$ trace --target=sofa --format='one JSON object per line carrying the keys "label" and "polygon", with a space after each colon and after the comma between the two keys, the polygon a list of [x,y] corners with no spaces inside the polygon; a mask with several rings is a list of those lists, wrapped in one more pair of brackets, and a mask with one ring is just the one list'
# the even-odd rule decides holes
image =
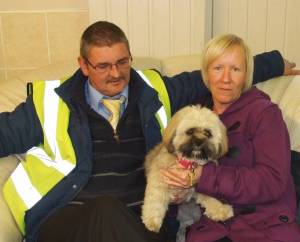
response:
{"label": "sofa", "polygon": [[[288,76],[286,77],[279,77],[257,85],[262,90],[268,93],[273,101],[278,104],[281,109],[290,134],[292,153],[294,160],[292,170],[293,174],[297,179],[294,180],[299,188],[300,186],[300,133],[300,76]],[[8,80],[0,80],[0,112],[8,111],[12,111],[16,105],[26,99],[26,83],[38,80],[49,80],[62,78],[70,76],[78,67],[75,60],[61,62],[47,65],[31,71],[19,75]],[[0,196],[0,242],[19,242],[22,240],[19,232],[7,206],[3,198],[2,191],[2,187],[4,183],[17,164],[19,159],[15,156],[0,158],[0,185],[1,189]],[[189,71],[199,69],[199,65],[200,55],[190,55],[188,56],[176,56],[163,59],[159,59],[144,57],[137,57],[133,58],[133,66],[137,69],[153,68],[159,71],[164,75],[170,76],[183,71]]]}

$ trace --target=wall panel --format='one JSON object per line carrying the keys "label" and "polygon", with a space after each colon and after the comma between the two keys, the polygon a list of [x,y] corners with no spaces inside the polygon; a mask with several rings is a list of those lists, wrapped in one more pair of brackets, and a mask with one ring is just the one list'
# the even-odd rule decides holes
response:
{"label": "wall panel", "polygon": [[128,23],[128,0],[109,0],[111,1],[107,1],[108,11],[108,12],[107,16],[109,20],[115,23],[120,27],[121,27],[123,31],[127,34],[128,34],[128,28],[129,30]]}
{"label": "wall panel", "polygon": [[300,49],[299,45],[300,41],[300,22],[299,17],[300,1],[296,0],[213,0],[213,25],[212,29],[213,36],[228,32],[234,33],[240,36],[246,40],[252,49],[254,54],[275,49],[279,50],[286,58],[295,61],[299,67],[300,65]]}
{"label": "wall panel", "polygon": [[300,20],[299,15],[300,5],[300,1],[298,0],[292,0],[287,2],[287,7],[285,35],[286,36],[285,40],[284,49],[285,56],[286,56],[297,63],[299,69],[300,67]]}
{"label": "wall panel", "polygon": [[231,0],[213,0],[213,18],[212,35],[215,36],[220,34],[223,33],[229,32],[229,1]]}
{"label": "wall panel", "polygon": [[[171,24],[170,7],[170,0],[150,0],[149,3],[150,18],[149,19],[150,33],[149,31],[150,37],[150,56],[167,56],[171,55],[172,44],[171,37],[171,32],[170,28]],[[140,37],[138,41],[143,41]]]}
{"label": "wall panel", "polygon": [[56,10],[54,11],[61,10],[69,10],[67,11],[74,10],[86,10],[88,7],[88,1],[86,0],[42,0],[44,1],[38,0],[27,0],[23,1],[19,0],[0,0],[0,10],[3,11],[30,11],[37,10],[35,11],[48,10]]}
{"label": "wall panel", "polygon": [[[127,0],[129,1],[128,8],[128,35],[131,41],[130,42],[132,53],[135,56],[139,55],[140,56],[149,56],[150,52],[149,43],[150,43],[149,36],[149,24],[148,26],[149,21],[148,0]],[[144,36],[144,41],[138,41],[141,35]]]}
{"label": "wall panel", "polygon": [[248,1],[246,0],[232,0],[230,1],[229,16],[230,16],[229,21],[229,32],[234,32],[238,34],[240,36],[245,39],[247,39],[248,27],[248,5],[247,7]]}
{"label": "wall panel", "polygon": [[[211,0],[127,0],[89,0],[90,16],[90,21],[93,22],[100,20],[106,19],[115,23],[121,27],[127,35],[131,43],[133,55],[138,56],[166,57],[176,55],[200,53],[202,47],[205,41],[211,37],[211,30],[212,26],[211,21],[212,4]],[[97,10],[100,6],[102,9],[98,15]],[[103,11],[105,8],[105,14]]]}
{"label": "wall panel", "polygon": [[0,68],[5,68],[6,64],[4,52],[3,36],[2,27],[2,18],[0,14]]}
{"label": "wall panel", "polygon": [[190,43],[191,45],[191,21],[190,17],[191,7],[190,0],[183,1],[179,0],[174,0],[172,1],[171,2],[170,10],[171,16],[170,15],[171,23],[170,21],[171,39],[171,55],[179,55],[187,53],[190,53],[191,48]]}
{"label": "wall panel", "polygon": [[286,16],[286,1],[288,0],[269,0],[268,2],[267,19],[267,26],[266,45],[266,49],[277,49],[283,52],[283,48],[285,39],[285,34],[286,20],[285,22]]}
{"label": "wall panel", "polygon": [[247,36],[248,36],[247,40],[253,52],[256,53],[263,52],[266,48],[266,43],[265,38],[266,40],[267,20],[267,0],[253,0],[248,2],[248,32]]}
{"label": "wall panel", "polygon": [[4,54],[6,58],[6,68],[29,68],[33,66],[45,65],[49,63],[49,52],[47,44],[47,32],[45,28],[46,23],[45,18],[45,13],[22,13],[18,14],[10,13],[5,13],[1,15],[2,21],[2,30],[4,50]]}
{"label": "wall panel", "polygon": [[79,54],[79,43],[82,32],[88,25],[88,11],[37,11],[33,11],[7,11],[0,12],[0,82],[4,79],[8,79],[27,71],[55,62],[74,60],[76,64],[76,59]]}
{"label": "wall panel", "polygon": [[102,20],[106,20],[107,18],[108,6],[107,8],[108,3],[107,2],[109,1],[103,0],[88,0],[89,6],[89,22],[92,23],[96,21],[101,19]]}

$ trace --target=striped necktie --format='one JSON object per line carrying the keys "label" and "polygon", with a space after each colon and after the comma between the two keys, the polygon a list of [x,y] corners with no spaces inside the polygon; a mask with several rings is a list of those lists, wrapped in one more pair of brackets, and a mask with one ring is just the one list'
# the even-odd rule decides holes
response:
{"label": "striped necktie", "polygon": [[108,120],[115,131],[117,124],[119,120],[120,115],[120,111],[121,101],[118,99],[102,99],[103,104],[111,113],[111,114]]}

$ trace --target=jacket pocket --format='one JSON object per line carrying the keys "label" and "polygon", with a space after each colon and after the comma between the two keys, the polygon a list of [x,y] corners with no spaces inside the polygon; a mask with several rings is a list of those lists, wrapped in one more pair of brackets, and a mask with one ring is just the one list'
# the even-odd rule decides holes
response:
{"label": "jacket pocket", "polygon": [[280,212],[277,212],[273,215],[264,219],[264,220],[259,223],[255,225],[255,228],[263,233],[269,238],[275,241],[292,242],[300,242],[300,229],[299,225],[296,224],[295,219],[295,214],[294,214],[289,210],[287,209]]}

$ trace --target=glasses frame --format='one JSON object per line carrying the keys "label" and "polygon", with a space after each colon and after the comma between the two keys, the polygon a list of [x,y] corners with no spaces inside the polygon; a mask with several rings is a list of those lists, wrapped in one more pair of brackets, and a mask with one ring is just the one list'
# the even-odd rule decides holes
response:
{"label": "glasses frame", "polygon": [[[107,73],[111,71],[114,65],[118,71],[119,70],[123,68],[125,68],[123,69],[130,67],[132,63],[132,56],[127,56],[129,57],[125,57],[119,60],[115,63],[102,63],[107,65],[106,67],[101,69],[101,67],[96,65],[94,65],[90,62],[88,58],[84,57],[83,58],[86,62],[89,65],[96,71],[101,74]],[[126,60],[127,61],[129,62],[123,64],[126,64],[126,66],[119,66],[123,63],[119,63]]]}

